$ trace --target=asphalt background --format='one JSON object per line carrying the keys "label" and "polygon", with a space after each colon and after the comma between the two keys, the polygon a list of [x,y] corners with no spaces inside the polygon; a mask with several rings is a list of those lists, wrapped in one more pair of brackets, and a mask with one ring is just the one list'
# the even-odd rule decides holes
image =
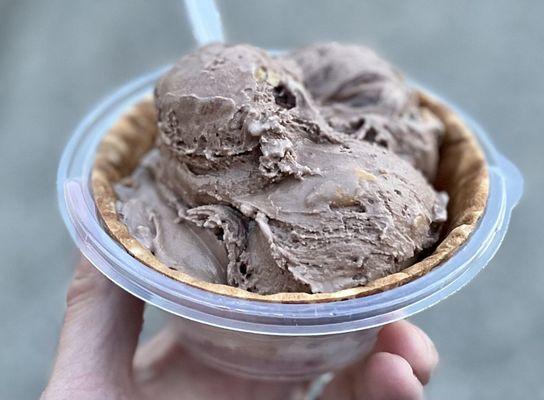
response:
{"label": "asphalt background", "polygon": [[[251,2],[222,0],[220,4],[231,42],[244,41],[267,47],[292,47],[323,38],[371,44],[409,75],[458,104],[488,130],[499,148],[521,168],[526,180],[525,196],[515,212],[508,236],[492,264],[463,291],[413,319],[433,337],[441,354],[441,364],[428,389],[429,399],[544,399],[544,306],[542,288],[544,281],[544,244],[542,203],[544,182],[544,135],[542,130],[544,111],[544,2],[494,0],[422,1],[281,1]],[[36,399],[47,381],[63,313],[65,292],[73,267],[75,249],[65,230],[56,208],[55,177],[57,163],[63,147],[76,124],[97,101],[134,77],[172,61],[194,46],[180,1],[119,0],[115,1],[0,1],[0,273],[0,399]],[[149,312],[146,333],[160,324],[161,314]]]}

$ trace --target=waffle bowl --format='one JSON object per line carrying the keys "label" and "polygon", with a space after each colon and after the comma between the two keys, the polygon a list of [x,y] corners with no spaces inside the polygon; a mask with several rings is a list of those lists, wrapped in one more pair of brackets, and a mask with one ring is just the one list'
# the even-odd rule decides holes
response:
{"label": "waffle bowl", "polygon": [[450,197],[448,208],[448,219],[443,237],[432,254],[401,271],[373,281],[363,286],[330,293],[282,293],[263,295],[230,286],[202,281],[164,264],[130,234],[127,227],[121,220],[116,209],[116,197],[113,187],[116,182],[128,175],[138,166],[141,159],[154,145],[158,131],[153,101],[149,96],[143,99],[122,115],[101,139],[92,169],[91,186],[98,213],[108,233],[131,255],[152,269],[176,281],[220,295],[258,301],[288,303],[307,303],[339,301],[366,296],[394,288],[421,277],[451,258],[463,245],[476,228],[481,217],[485,210],[489,191],[489,177],[484,154],[474,135],[461,117],[443,103],[424,92],[419,92],[421,106],[430,110],[445,124],[446,132],[442,145],[437,178],[435,184],[437,189],[447,191]]}

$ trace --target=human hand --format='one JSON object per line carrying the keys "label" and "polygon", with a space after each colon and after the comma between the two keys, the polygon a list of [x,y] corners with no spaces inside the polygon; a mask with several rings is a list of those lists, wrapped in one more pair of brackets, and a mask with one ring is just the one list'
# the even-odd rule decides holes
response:
{"label": "human hand", "polygon": [[[190,356],[178,342],[172,330],[166,328],[146,344],[138,347],[138,339],[143,321],[143,302],[119,288],[104,277],[84,259],[78,266],[67,296],[67,309],[58,347],[58,353],[50,380],[42,395],[41,400],[105,400],[242,399],[302,399],[306,384],[281,384],[248,380],[235,377],[210,369]],[[343,371],[326,387],[321,399],[417,400],[423,398],[423,386],[429,381],[431,373],[438,361],[438,355],[431,341],[423,331],[406,321],[400,321],[382,328],[372,354]]]}

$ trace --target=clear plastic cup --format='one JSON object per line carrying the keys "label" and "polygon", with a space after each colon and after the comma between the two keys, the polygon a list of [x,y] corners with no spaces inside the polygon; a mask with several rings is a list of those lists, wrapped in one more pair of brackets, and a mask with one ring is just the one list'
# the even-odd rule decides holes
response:
{"label": "clear plastic cup", "polygon": [[83,254],[106,276],[128,292],[175,316],[174,321],[182,342],[202,360],[226,371],[264,379],[289,380],[310,379],[342,367],[369,351],[375,341],[379,327],[421,312],[459,290],[487,265],[499,247],[505,235],[512,210],[522,194],[523,180],[517,168],[497,151],[487,134],[470,118],[446,101],[469,125],[477,136],[486,154],[490,178],[490,191],[486,210],[475,232],[453,257],[427,274],[400,287],[366,297],[338,302],[310,304],[283,304],[245,300],[214,294],[173,280],[146,266],[131,256],[105,232],[98,218],[89,184],[96,146],[111,125],[132,105],[151,92],[156,80],[167,68],[162,68],[128,84],[100,103],[81,123],[66,146],[59,166],[57,184],[60,212],[72,237]]}

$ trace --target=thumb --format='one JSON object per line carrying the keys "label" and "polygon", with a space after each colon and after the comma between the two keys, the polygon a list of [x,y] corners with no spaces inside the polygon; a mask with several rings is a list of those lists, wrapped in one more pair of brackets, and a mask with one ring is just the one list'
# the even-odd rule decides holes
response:
{"label": "thumb", "polygon": [[122,390],[123,386],[130,385],[132,369],[132,361],[142,324],[143,302],[118,287],[103,276],[83,258],[75,271],[74,278],[68,290],[67,299],[67,308],[60,338],[57,358],[53,370],[50,386],[59,385],[63,391],[77,390],[91,392],[112,386]]}

